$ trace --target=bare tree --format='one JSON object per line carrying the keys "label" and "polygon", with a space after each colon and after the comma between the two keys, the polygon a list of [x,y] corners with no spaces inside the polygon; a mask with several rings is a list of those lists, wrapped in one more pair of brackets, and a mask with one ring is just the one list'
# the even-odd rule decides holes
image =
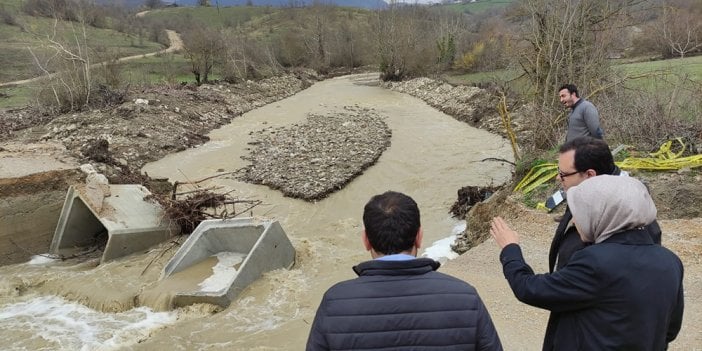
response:
{"label": "bare tree", "polygon": [[577,83],[585,91],[593,89],[601,84],[609,75],[609,64],[607,58],[612,42],[612,28],[623,28],[632,24],[636,18],[634,14],[641,9],[646,0],[625,0],[603,1],[592,0],[574,1],[522,0],[516,13],[517,17],[523,20],[522,45],[519,49],[518,63],[529,80],[535,100],[543,107],[557,106],[556,90],[561,84],[569,82]]}
{"label": "bare tree", "polygon": [[194,75],[198,85],[209,82],[209,77],[216,62],[217,62],[218,56],[224,49],[222,36],[219,30],[207,27],[200,24],[196,24],[184,32],[182,36],[186,58],[191,62],[191,71]]}
{"label": "bare tree", "polygon": [[333,21],[335,8],[319,3],[315,3],[309,10],[313,21],[311,29],[304,37],[306,46],[308,53],[313,59],[311,60],[316,69],[323,71],[329,67],[327,48],[327,43],[330,30],[329,23]]}
{"label": "bare tree", "polygon": [[281,67],[276,59],[271,47],[265,43],[248,38],[245,34],[240,34],[228,33],[225,37],[226,41],[224,50],[223,71],[223,79],[229,82],[234,82],[249,79],[263,78],[271,76],[279,72]]}
{"label": "bare tree", "polygon": [[392,2],[387,10],[379,11],[373,21],[373,29],[376,40],[378,60],[381,73],[381,80],[401,80],[406,77],[424,74],[436,63],[437,52],[436,41],[432,34],[433,22],[428,10],[420,6],[412,5],[403,5]]}
{"label": "bare tree", "polygon": [[684,8],[673,5],[667,5],[662,8],[662,15],[660,18],[659,25],[663,41],[669,49],[671,55],[678,56],[682,58],[687,54],[699,50],[702,46],[702,17],[698,14],[693,12],[688,8]]}
{"label": "bare tree", "polygon": [[[49,82],[42,87],[50,92],[51,99],[40,101],[41,105],[48,107],[55,112],[65,112],[79,110],[90,104],[92,89],[92,80],[90,68],[91,64],[86,27],[84,23],[77,28],[71,23],[65,23],[55,18],[52,32],[43,39],[43,44],[49,55],[41,58],[30,46],[28,49],[32,55],[38,68],[44,73]],[[72,41],[65,41],[62,36],[64,30],[60,25],[67,25],[71,32]]]}

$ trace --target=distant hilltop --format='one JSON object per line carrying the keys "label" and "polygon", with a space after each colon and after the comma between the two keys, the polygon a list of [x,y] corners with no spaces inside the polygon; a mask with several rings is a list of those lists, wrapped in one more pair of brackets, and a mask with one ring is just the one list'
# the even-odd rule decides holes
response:
{"label": "distant hilltop", "polygon": [[[223,7],[236,6],[262,6],[285,7],[298,7],[310,5],[314,3],[318,3],[348,7],[353,7],[369,9],[381,9],[387,7],[387,3],[382,0],[326,0],[322,1],[316,0],[210,0],[210,5]],[[107,5],[122,5],[129,8],[137,8],[144,5],[144,0],[97,0],[96,3]],[[176,0],[174,1],[162,1],[164,6],[177,6],[190,7],[197,6],[198,0]]]}

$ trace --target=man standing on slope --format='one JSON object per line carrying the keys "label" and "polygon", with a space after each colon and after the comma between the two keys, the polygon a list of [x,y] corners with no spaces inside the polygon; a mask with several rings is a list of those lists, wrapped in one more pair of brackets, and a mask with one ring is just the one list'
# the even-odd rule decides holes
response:
{"label": "man standing on slope", "polygon": [[438,351],[461,350],[502,350],[501,343],[489,314],[474,287],[463,281],[436,271],[440,264],[430,258],[415,258],[422,241],[419,210],[415,200],[401,193],[389,191],[373,197],[365,206],[363,216],[364,229],[362,238],[364,247],[369,251],[373,260],[361,263],[353,268],[360,277],[336,284],[326,292],[316,314],[307,343],[306,350],[381,350],[385,351],[416,350]]}
{"label": "man standing on slope", "polygon": [[578,91],[576,86],[572,84],[566,84],[559,88],[559,94],[560,102],[565,106],[572,109],[568,117],[567,126],[566,142],[570,141],[577,137],[584,136],[588,136],[603,140],[604,133],[600,126],[599,115],[597,108],[590,102],[579,97]]}

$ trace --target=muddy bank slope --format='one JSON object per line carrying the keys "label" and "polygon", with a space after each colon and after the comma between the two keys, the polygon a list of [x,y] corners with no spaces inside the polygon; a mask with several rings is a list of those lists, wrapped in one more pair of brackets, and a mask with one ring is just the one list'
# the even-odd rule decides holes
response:
{"label": "muddy bank slope", "polygon": [[207,133],[248,111],[294,94],[312,85],[318,78],[314,73],[301,72],[254,82],[250,81],[238,84],[150,87],[132,91],[125,102],[111,108],[48,117],[32,107],[0,111],[0,265],[26,261],[32,254],[47,253],[69,185],[82,183],[86,177],[77,169],[81,163],[90,163],[114,183],[138,183],[146,181],[137,175],[145,163],[159,159],[168,154],[201,144],[208,140]]}

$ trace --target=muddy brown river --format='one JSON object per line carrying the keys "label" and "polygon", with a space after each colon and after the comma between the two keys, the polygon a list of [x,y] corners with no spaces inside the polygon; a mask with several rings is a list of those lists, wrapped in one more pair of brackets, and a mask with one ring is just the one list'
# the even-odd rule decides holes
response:
{"label": "muddy brown river", "polygon": [[291,97],[249,112],[210,134],[211,142],[146,165],[143,170],[153,177],[167,177],[172,181],[195,180],[246,166],[241,156],[246,155],[251,131],[303,122],[308,113],[329,114],[348,106],[370,107],[384,117],[392,132],[391,145],[374,165],[342,189],[317,202],[307,202],[282,196],[280,192],[228,178],[216,178],[201,186],[216,186],[233,190],[233,195],[242,199],[260,199],[263,203],[252,210],[251,215],[278,220],[296,249],[296,263],[292,269],[270,272],[249,287],[226,309],[215,313],[207,306],[197,306],[171,311],[157,311],[148,306],[138,306],[135,297],[158,278],[162,268],[175,251],[174,245],[165,244],[144,253],[97,266],[95,260],[59,263],[36,259],[29,263],[0,267],[0,339],[4,349],[29,350],[303,350],[314,313],[324,291],[336,282],[354,277],[351,266],[369,258],[360,241],[362,207],[372,195],[389,190],[405,192],[419,203],[425,236],[425,247],[450,236],[462,222],[450,217],[449,210],[456,198],[456,191],[463,186],[501,184],[510,177],[510,167],[500,162],[480,161],[486,158],[512,159],[509,142],[499,136],[470,127],[410,96],[369,85],[377,75],[354,75],[323,81]]}

